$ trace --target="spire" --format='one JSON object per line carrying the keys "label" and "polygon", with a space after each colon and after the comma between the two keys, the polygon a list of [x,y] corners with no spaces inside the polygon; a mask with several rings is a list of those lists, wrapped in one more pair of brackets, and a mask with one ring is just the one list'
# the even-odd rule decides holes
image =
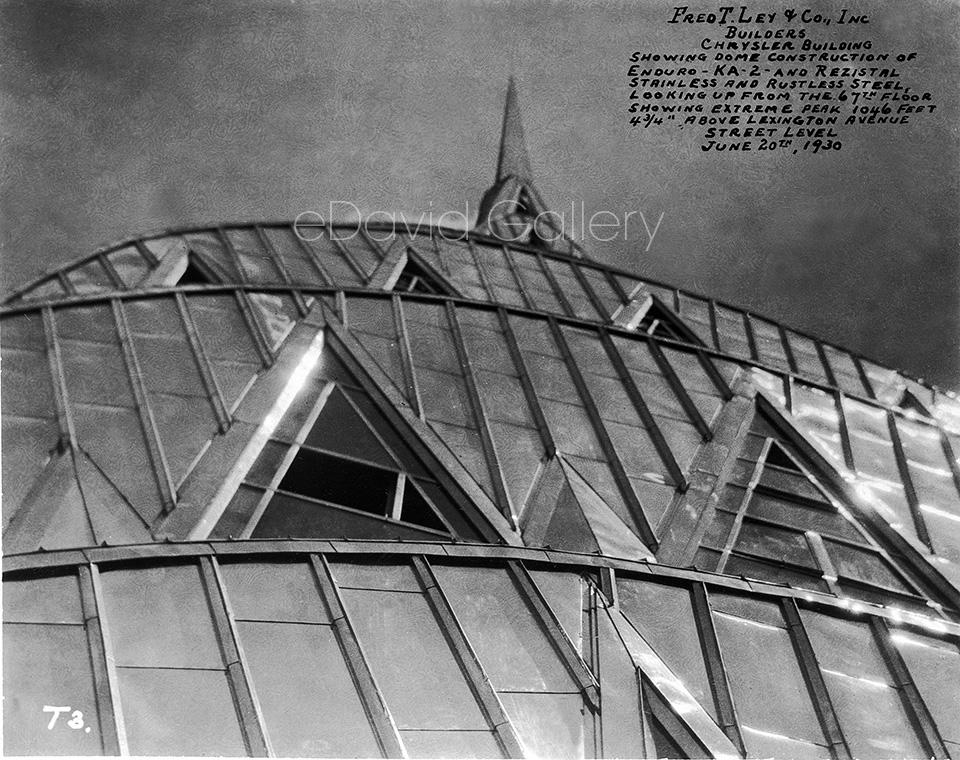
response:
{"label": "spire", "polygon": [[566,236],[556,216],[551,214],[534,186],[519,108],[515,82],[512,75],[508,81],[495,183],[485,192],[475,226],[475,231],[507,241],[539,246],[553,251],[581,256],[581,248]]}
{"label": "spire", "polygon": [[514,78],[511,76],[508,81],[508,87],[502,125],[501,139],[498,160],[496,181],[500,182],[510,176],[528,182],[532,182],[532,175],[518,103]]}

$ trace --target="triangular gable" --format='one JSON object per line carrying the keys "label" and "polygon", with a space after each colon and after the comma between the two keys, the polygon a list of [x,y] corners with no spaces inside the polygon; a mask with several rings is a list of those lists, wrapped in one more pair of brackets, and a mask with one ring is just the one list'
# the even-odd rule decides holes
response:
{"label": "triangular gable", "polygon": [[[243,534],[255,537],[282,537],[315,538],[348,537],[369,538],[392,537],[439,539],[457,534],[460,521],[453,501],[399,437],[387,438],[380,433],[390,424],[382,417],[373,422],[368,417],[377,415],[374,405],[366,404],[362,413],[355,400],[360,391],[332,383],[324,386],[300,432],[283,428],[270,440],[244,480],[247,487],[267,487],[261,498],[246,502],[248,512]],[[238,516],[229,510],[212,533],[215,537],[238,524]]]}
{"label": "triangular gable", "polygon": [[71,447],[52,458],[37,482],[35,488],[14,515],[4,535],[4,551],[8,553],[35,551],[40,548],[48,550],[97,545],[105,542],[111,544],[148,542],[153,539],[144,521],[83,450]]}
{"label": "triangular gable", "polygon": [[717,491],[717,507],[694,560],[696,568],[754,578],[848,596],[872,598],[872,589],[904,597],[919,597],[923,593],[910,573],[904,571],[845,506],[815,477],[816,468],[763,413],[757,413],[729,478]]}
{"label": "triangular gable", "polygon": [[597,492],[562,455],[556,455],[546,463],[524,509],[521,524],[524,540],[529,545],[548,545],[556,549],[589,553],[599,552],[607,555],[634,559],[648,558],[652,555],[633,530],[611,509]]}

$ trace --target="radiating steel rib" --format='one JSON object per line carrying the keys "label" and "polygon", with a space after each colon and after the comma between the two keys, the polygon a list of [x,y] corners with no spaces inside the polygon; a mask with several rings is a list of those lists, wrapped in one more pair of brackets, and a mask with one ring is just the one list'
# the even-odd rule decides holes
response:
{"label": "radiating steel rib", "polygon": [[720,350],[719,332],[716,311],[716,303],[715,299],[708,299],[708,312],[710,320],[710,334],[714,349]]}
{"label": "radiating steel rib", "polygon": [[299,247],[307,259],[327,285],[332,286],[336,286],[336,281],[322,263],[319,257],[310,244],[299,235],[295,224],[290,226],[291,232],[296,240]]}
{"label": "radiating steel rib", "polygon": [[578,264],[573,262],[567,262],[581,288],[586,294],[588,299],[598,315],[598,319],[605,322],[609,322],[611,314],[607,310],[604,304],[596,293]]}
{"label": "radiating steel rib", "polygon": [[491,301],[498,301],[494,296],[493,285],[487,272],[481,256],[477,251],[473,242],[467,239],[467,248],[481,281],[483,287]]}
{"label": "radiating steel rib", "polygon": [[715,571],[724,574],[727,562],[737,541],[739,534],[748,506],[761,477],[764,467],[766,458],[772,444],[771,439],[767,438],[764,442],[751,476],[739,505]]}
{"label": "radiating steel rib", "polygon": [[725,402],[731,400],[735,395],[729,384],[714,364],[709,355],[701,348],[696,348],[696,355],[705,372],[717,388]]}
{"label": "radiating steel rib", "polygon": [[502,307],[498,307],[496,312],[512,362],[517,371],[523,392],[546,453],[546,458],[551,459],[556,455],[557,449],[556,443],[547,423],[544,413],[515,336],[511,328],[507,311]]}
{"label": "radiating steel rib", "polygon": [[325,226],[321,230],[333,244],[349,266],[359,278],[361,283],[366,283],[368,278],[367,274],[357,261],[339,236],[332,234],[330,226]]}
{"label": "radiating steel rib", "polygon": [[799,371],[792,345],[790,343],[785,329],[783,325],[775,322],[778,333],[790,371],[795,373],[799,373]]}
{"label": "radiating steel rib", "polygon": [[582,402],[585,411],[590,421],[621,494],[634,520],[641,539],[651,551],[655,552],[658,546],[658,541],[629,479],[622,461],[604,425],[598,409],[588,389],[579,368],[573,358],[568,345],[559,325],[554,318],[550,316],[548,323],[552,334]]}
{"label": "radiating steel rib", "polygon": [[200,556],[199,561],[203,587],[206,594],[217,638],[226,668],[226,674],[240,722],[240,727],[247,750],[253,756],[265,757],[272,754],[268,747],[267,736],[250,682],[248,669],[241,656],[235,623],[225,596],[223,583],[213,558],[209,556]]}
{"label": "radiating steel rib", "polygon": [[691,756],[701,757],[710,756],[727,760],[742,757],[740,750],[717,725],[714,719],[710,716],[627,618],[620,611],[608,610],[607,613],[632,661],[644,680],[662,702],[663,712],[657,716],[661,723],[668,719],[672,724],[666,727],[673,736],[690,736],[698,745],[695,754],[691,747]]}
{"label": "radiating steel rib", "polygon": [[333,631],[350,672],[358,689],[359,696],[378,742],[385,756],[389,758],[406,757],[397,727],[360,647],[359,641],[347,616],[339,590],[336,585],[325,556],[310,554],[310,563],[322,598],[331,616]]}
{"label": "radiating steel rib", "polygon": [[291,295],[301,317],[305,316],[309,310],[302,292],[297,288],[293,287],[293,281],[285,262],[276,250],[272,243],[259,225],[253,225],[254,232],[261,245],[267,252],[270,259],[277,269],[280,274],[282,279],[286,284],[291,285]]}
{"label": "radiating steel rib", "polygon": [[123,289],[126,287],[112,263],[105,253],[98,253],[94,259],[101,265],[106,272],[109,280],[114,289]]}
{"label": "radiating steel rib", "polygon": [[836,375],[830,362],[822,342],[816,339],[812,339],[829,385],[835,387],[839,387],[837,382]]}
{"label": "radiating steel rib", "polygon": [[208,357],[203,347],[198,330],[189,309],[186,297],[181,291],[174,296],[178,311],[205,390],[212,406],[217,420],[220,433],[225,433],[230,427],[232,419],[214,374]]}
{"label": "radiating steel rib", "polygon": [[877,398],[876,392],[859,356],[850,352],[844,352],[849,355],[858,373],[862,384],[866,390],[869,397],[876,400]]}
{"label": "radiating steel rib", "polygon": [[717,710],[718,724],[724,733],[742,754],[746,754],[744,742],[737,717],[727,676],[724,668],[719,644],[705,585],[701,583],[693,583],[691,590],[692,608],[708,678]]}
{"label": "radiating steel rib", "polygon": [[933,547],[930,535],[920,510],[919,501],[897,426],[893,412],[888,410],[886,414],[889,433],[900,477],[916,531],[919,539],[932,551]]}
{"label": "radiating steel rib", "polygon": [[712,432],[706,423],[664,354],[656,340],[651,336],[647,340],[650,351],[661,372],[683,408],[691,422],[700,434],[704,441],[712,440]]}
{"label": "radiating steel rib", "polygon": [[660,428],[648,407],[614,343],[606,329],[601,327],[599,331],[601,342],[627,394],[651,438],[662,460],[678,490],[685,491],[688,485],[686,478]]}
{"label": "radiating steel rib", "polygon": [[147,449],[161,498],[162,512],[166,516],[176,505],[176,490],[148,399],[148,392],[144,382],[132,336],[120,300],[112,299],[111,304],[122,353]]}
{"label": "radiating steel rib", "polygon": [[403,312],[403,308],[401,298],[395,294],[390,297],[395,329],[399,339],[397,343],[405,378],[409,399],[412,404],[414,413],[421,419],[425,421],[425,411],[413,360],[409,334]]}
{"label": "radiating steel rib", "polygon": [[917,734],[926,757],[946,758],[950,756],[938,729],[928,708],[923,700],[902,656],[892,641],[890,628],[885,620],[871,617],[869,622],[874,639],[891,674],[910,722]]}
{"label": "radiating steel rib", "polygon": [[856,470],[852,447],[843,404],[843,392],[836,390],[830,394],[833,398],[835,410],[838,418],[838,430],[841,440],[841,448],[843,455],[846,468],[852,471]]}
{"label": "radiating steel rib", "polygon": [[500,249],[520,293],[526,308],[533,309],[534,305],[528,293],[525,285],[511,254],[510,247],[504,244]]}
{"label": "radiating steel rib", "polygon": [[960,493],[960,463],[957,459],[957,452],[955,452],[947,434],[943,429],[939,429],[939,433],[942,449],[946,458],[952,477],[954,485],[959,495]]}
{"label": "radiating steel rib", "polygon": [[524,756],[521,744],[483,667],[461,627],[426,558],[420,555],[411,557],[414,571],[430,606],[472,691],[487,722],[492,727],[497,739],[508,758],[520,758]]}
{"label": "radiating steel rib", "polygon": [[781,598],[780,609],[787,626],[787,630],[805,683],[815,711],[834,760],[851,760],[851,753],[842,732],[839,721],[809,638],[803,625],[795,599]]}
{"label": "radiating steel rib", "polygon": [[565,312],[567,316],[576,317],[575,312],[561,287],[560,287],[552,270],[548,265],[546,259],[541,253],[537,252],[534,256],[549,286],[553,291],[555,297]]}
{"label": "radiating steel rib", "polygon": [[59,342],[57,338],[54,314],[52,307],[46,306],[41,310],[43,325],[46,354],[52,377],[52,386],[54,405],[59,432],[58,450],[62,452],[76,442],[76,433],[69,405],[68,393]]}
{"label": "radiating steel rib", "polygon": [[253,341],[256,350],[264,367],[272,367],[275,361],[275,354],[254,312],[254,308],[250,302],[250,298],[246,289],[233,289],[234,297],[240,312]]}
{"label": "radiating steel rib", "polygon": [[[92,607],[96,610],[100,636],[104,657],[103,662],[106,687],[109,692],[111,726],[106,730],[111,732],[111,738],[115,737],[117,749],[114,754],[129,755],[129,748],[119,692],[119,683],[111,634],[109,628],[109,621],[105,621],[102,611],[104,607],[104,594],[99,567],[95,564],[89,564],[89,592],[91,596]],[[81,575],[81,594],[86,594],[82,586],[86,581]],[[101,696],[98,685],[97,690],[98,701]],[[83,614],[87,615],[85,606]],[[106,753],[106,741],[104,748]],[[96,653],[92,652],[94,658]]]}
{"label": "radiating steel rib", "polygon": [[481,444],[497,501],[508,509],[510,523],[515,530],[519,530],[517,519],[518,511],[513,504],[505,482],[503,471],[500,465],[488,419],[482,405],[471,360],[466,348],[456,311],[452,302],[447,301],[445,306],[461,371],[464,378],[468,396],[471,404],[473,418],[481,439]]}
{"label": "radiating steel rib", "polygon": [[566,634],[555,614],[546,601],[527,570],[520,562],[513,560],[507,562],[507,570],[515,587],[547,637],[556,653],[577,685],[592,711],[596,713],[600,708],[600,700],[599,684]]}
{"label": "radiating steel rib", "polygon": [[765,361],[760,357],[749,313],[742,310],[741,315],[745,334],[752,359],[765,364]]}

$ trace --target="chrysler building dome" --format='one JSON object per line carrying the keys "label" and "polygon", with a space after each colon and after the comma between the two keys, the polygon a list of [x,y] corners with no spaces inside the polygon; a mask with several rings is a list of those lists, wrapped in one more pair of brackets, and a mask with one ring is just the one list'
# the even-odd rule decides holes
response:
{"label": "chrysler building dome", "polygon": [[508,89],[496,175],[472,229],[313,220],[259,221],[168,230],[112,244],[15,292],[0,308],[3,531],[3,742],[7,754],[383,757],[960,758],[960,404],[954,395],[820,339],[732,305],[598,263],[585,243],[569,238],[534,185],[514,85]]}

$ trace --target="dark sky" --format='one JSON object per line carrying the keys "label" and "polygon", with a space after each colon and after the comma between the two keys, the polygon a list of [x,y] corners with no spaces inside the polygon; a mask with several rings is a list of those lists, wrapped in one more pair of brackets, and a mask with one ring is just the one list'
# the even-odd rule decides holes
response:
{"label": "dark sky", "polygon": [[[847,3],[871,16],[869,34],[878,49],[921,53],[905,75],[917,88],[935,91],[938,112],[905,127],[849,128],[841,152],[828,155],[702,154],[693,131],[631,129],[627,122],[627,60],[632,50],[668,51],[694,47],[704,30],[666,25],[673,3],[419,2],[96,3],[9,1],[0,4],[0,91],[2,142],[2,292],[114,239],[162,227],[216,221],[287,218],[346,199],[366,213],[474,208],[493,177],[505,84],[510,72],[517,78],[531,160],[541,194],[558,211],[582,200],[587,210],[637,211],[663,220],[649,252],[644,238],[587,246],[597,258],[756,310],[953,389],[960,386],[960,133],[960,5],[955,2]],[[829,12],[831,4],[812,1],[803,5]],[[773,1],[756,10],[780,10],[787,5]]]}

